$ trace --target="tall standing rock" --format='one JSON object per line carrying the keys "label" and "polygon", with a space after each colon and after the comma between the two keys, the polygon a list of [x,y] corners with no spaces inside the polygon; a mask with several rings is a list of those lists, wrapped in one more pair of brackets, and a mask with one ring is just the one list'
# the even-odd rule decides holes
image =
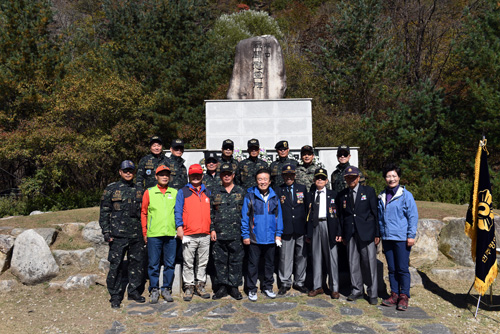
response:
{"label": "tall standing rock", "polygon": [[12,254],[12,249],[14,244],[14,240],[15,239],[10,236],[6,235],[0,235],[0,274],[2,273],[10,267],[11,256]]}
{"label": "tall standing rock", "polygon": [[281,48],[276,38],[270,34],[246,39],[239,42],[236,48],[235,62],[229,88],[227,95],[227,99],[282,99],[286,90],[286,76],[284,62]]}
{"label": "tall standing rock", "polygon": [[46,242],[43,237],[33,230],[30,229],[20,234],[15,240],[11,263],[11,271],[15,276],[19,278],[21,282],[28,285],[32,285],[49,280],[57,275],[59,271],[59,268]]}
{"label": "tall standing rock", "polygon": [[444,224],[444,223],[438,220],[424,219],[419,219],[418,224],[417,232],[415,240],[415,244],[412,248],[410,255],[410,265],[416,268],[418,268],[424,265],[434,263],[438,258],[438,238],[440,231]]}

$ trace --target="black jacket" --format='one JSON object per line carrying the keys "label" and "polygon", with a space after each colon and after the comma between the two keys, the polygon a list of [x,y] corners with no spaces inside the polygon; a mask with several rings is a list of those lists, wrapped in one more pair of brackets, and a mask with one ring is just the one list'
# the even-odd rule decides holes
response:
{"label": "black jacket", "polygon": [[356,230],[362,241],[373,241],[376,237],[380,237],[377,206],[377,197],[373,188],[368,186],[364,186],[360,184],[358,190],[354,207],[351,198],[349,194],[350,188],[346,188],[339,193],[336,200],[338,204],[339,212],[339,218],[341,222],[343,231],[343,238],[347,243],[350,239],[352,235]]}
{"label": "black jacket", "polygon": [[[336,201],[336,197],[337,193],[335,191],[325,188],[326,192],[326,214],[328,230],[330,245],[334,245],[336,242],[336,237],[342,235],[342,228],[340,223],[338,219],[338,210]],[[316,190],[314,190],[309,193],[310,210],[308,216],[308,238],[312,239],[313,232],[314,222],[313,218],[315,214],[315,210],[317,210],[315,202]]]}
{"label": "black jacket", "polygon": [[308,207],[308,199],[306,186],[294,182],[293,187],[293,202],[290,200],[286,184],[284,184],[274,189],[280,201],[282,211],[283,223],[283,234],[296,234],[303,235],[307,233],[306,224],[307,226],[306,218]]}

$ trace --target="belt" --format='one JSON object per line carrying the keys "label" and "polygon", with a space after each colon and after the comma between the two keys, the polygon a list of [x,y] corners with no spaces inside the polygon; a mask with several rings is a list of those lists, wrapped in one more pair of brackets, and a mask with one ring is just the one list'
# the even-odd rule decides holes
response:
{"label": "belt", "polygon": [[317,220],[322,221],[326,221],[327,220],[326,216],[325,218],[320,218]]}

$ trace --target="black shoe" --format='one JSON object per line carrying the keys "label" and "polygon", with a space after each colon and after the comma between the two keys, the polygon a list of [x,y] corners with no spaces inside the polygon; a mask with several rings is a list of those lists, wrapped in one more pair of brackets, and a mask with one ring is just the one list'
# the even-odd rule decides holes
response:
{"label": "black shoe", "polygon": [[135,292],[131,294],[128,294],[128,300],[133,300],[139,303],[144,303],[146,300],[146,298],[142,296],[137,292]]}
{"label": "black shoe", "polygon": [[369,301],[370,305],[378,305],[378,298],[370,298]]}
{"label": "black shoe", "polygon": [[229,292],[230,296],[236,300],[240,300],[242,299],[242,295],[239,291],[238,287],[231,287],[230,291]]}
{"label": "black shoe", "polygon": [[217,290],[215,294],[213,294],[212,299],[216,300],[227,296],[228,295],[227,290],[225,285],[221,285],[219,289]]}
{"label": "black shoe", "polygon": [[282,296],[286,295],[287,292],[289,288],[283,285],[279,288],[278,295]]}
{"label": "black shoe", "polygon": [[294,285],[294,289],[302,293],[306,294],[310,291],[309,290],[308,288],[304,286]]}
{"label": "black shoe", "polygon": [[120,304],[121,304],[120,300],[111,300],[111,308],[114,309],[118,309],[120,308]]}
{"label": "black shoe", "polygon": [[347,298],[348,301],[354,301],[363,297],[363,294],[353,294],[351,293]]}

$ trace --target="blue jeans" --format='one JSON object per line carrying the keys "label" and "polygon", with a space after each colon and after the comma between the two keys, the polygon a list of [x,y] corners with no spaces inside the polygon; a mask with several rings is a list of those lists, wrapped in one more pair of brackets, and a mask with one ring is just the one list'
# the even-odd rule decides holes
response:
{"label": "blue jeans", "polygon": [[163,263],[164,267],[163,274],[163,283],[162,290],[166,288],[171,289],[173,284],[175,269],[176,248],[177,244],[175,237],[165,236],[160,237],[147,237],[148,263],[148,273],[150,281],[149,292],[154,288],[159,288],[160,263],[160,259],[163,249]]}
{"label": "blue jeans", "polygon": [[403,241],[383,240],[383,250],[385,254],[388,268],[391,291],[397,294],[405,294],[410,298],[410,287],[411,277],[409,271],[409,259],[411,248],[407,246],[407,240]]}

